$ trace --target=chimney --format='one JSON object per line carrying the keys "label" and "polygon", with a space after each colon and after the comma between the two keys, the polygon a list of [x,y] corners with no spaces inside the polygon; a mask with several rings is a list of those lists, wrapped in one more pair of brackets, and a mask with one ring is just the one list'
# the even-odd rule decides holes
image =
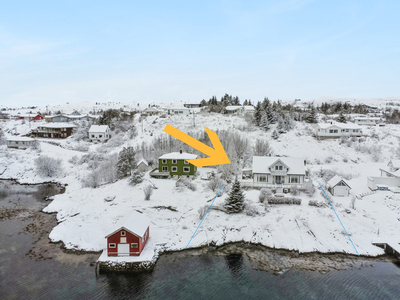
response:
{"label": "chimney", "polygon": [[180,154],[182,154],[182,150],[180,150]]}

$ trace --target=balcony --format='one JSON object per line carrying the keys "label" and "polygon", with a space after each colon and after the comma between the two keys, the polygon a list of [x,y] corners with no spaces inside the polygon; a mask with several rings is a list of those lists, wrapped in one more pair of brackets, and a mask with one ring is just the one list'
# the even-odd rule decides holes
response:
{"label": "balcony", "polygon": [[287,175],[287,171],[285,170],[271,170],[271,175],[276,176],[285,176]]}
{"label": "balcony", "polygon": [[170,177],[170,173],[168,172],[159,172],[158,168],[153,169],[149,174],[152,177]]}

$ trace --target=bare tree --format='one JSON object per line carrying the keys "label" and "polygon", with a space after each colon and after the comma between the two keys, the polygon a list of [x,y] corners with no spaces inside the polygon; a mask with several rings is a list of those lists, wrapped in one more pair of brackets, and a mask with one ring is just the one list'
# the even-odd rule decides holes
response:
{"label": "bare tree", "polygon": [[218,191],[221,187],[223,183],[224,183],[222,179],[216,176],[214,176],[208,183],[208,187],[214,192]]}
{"label": "bare tree", "polygon": [[256,156],[267,156],[272,153],[272,150],[267,140],[257,139],[254,147],[253,148],[255,157]]}
{"label": "bare tree", "polygon": [[236,133],[234,133],[232,137],[233,147],[236,154],[239,160],[244,158],[244,155],[248,149],[248,140],[246,137],[242,137],[237,131]]}
{"label": "bare tree", "polygon": [[62,173],[62,160],[49,157],[49,156],[42,155],[35,160],[35,163],[37,172],[40,176],[47,177],[53,177],[60,176]]}
{"label": "bare tree", "polygon": [[198,211],[199,215],[199,219],[202,220],[208,209],[208,206],[206,205],[201,207],[200,207]]}
{"label": "bare tree", "polygon": [[143,191],[145,195],[145,200],[150,200],[150,198],[153,192],[153,187],[150,185],[148,185],[144,187],[143,190]]}

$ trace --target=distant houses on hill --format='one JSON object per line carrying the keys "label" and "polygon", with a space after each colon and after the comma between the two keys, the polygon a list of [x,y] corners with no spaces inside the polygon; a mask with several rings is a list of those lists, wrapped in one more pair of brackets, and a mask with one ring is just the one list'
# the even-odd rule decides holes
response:
{"label": "distant houses on hill", "polygon": [[50,138],[65,138],[71,136],[72,134],[73,129],[77,127],[76,125],[72,124],[62,123],[58,123],[60,124],[44,124],[37,127],[37,129],[32,130],[32,135],[37,136],[35,137]]}
{"label": "distant houses on hill", "polygon": [[82,121],[95,122],[99,117],[100,116],[90,115],[76,115],[71,114],[71,115],[62,114],[60,115],[51,115],[45,116],[45,121],[51,123],[67,122]]}
{"label": "distant houses on hill", "polygon": [[14,136],[7,138],[7,148],[23,149],[27,149],[27,148],[35,145],[36,142],[37,144],[37,140],[33,139],[34,138],[15,136]]}

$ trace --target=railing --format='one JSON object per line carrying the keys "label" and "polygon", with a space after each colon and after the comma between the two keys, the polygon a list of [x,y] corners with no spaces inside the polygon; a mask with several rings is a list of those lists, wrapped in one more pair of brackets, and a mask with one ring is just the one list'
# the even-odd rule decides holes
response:
{"label": "railing", "polygon": [[259,182],[242,181],[241,184],[242,187],[246,187],[261,188],[265,187],[268,188],[290,188],[295,186],[299,188],[304,188],[313,183],[310,181],[306,181],[303,183],[287,183],[279,184],[275,183]]}
{"label": "railing", "polygon": [[271,175],[276,176],[285,176],[287,175],[287,171],[285,170],[286,171],[282,170],[271,170]]}
{"label": "railing", "polygon": [[156,168],[152,170],[149,174],[149,175],[153,177],[164,176],[170,176],[170,173],[168,172],[160,172],[159,173],[158,168]]}

